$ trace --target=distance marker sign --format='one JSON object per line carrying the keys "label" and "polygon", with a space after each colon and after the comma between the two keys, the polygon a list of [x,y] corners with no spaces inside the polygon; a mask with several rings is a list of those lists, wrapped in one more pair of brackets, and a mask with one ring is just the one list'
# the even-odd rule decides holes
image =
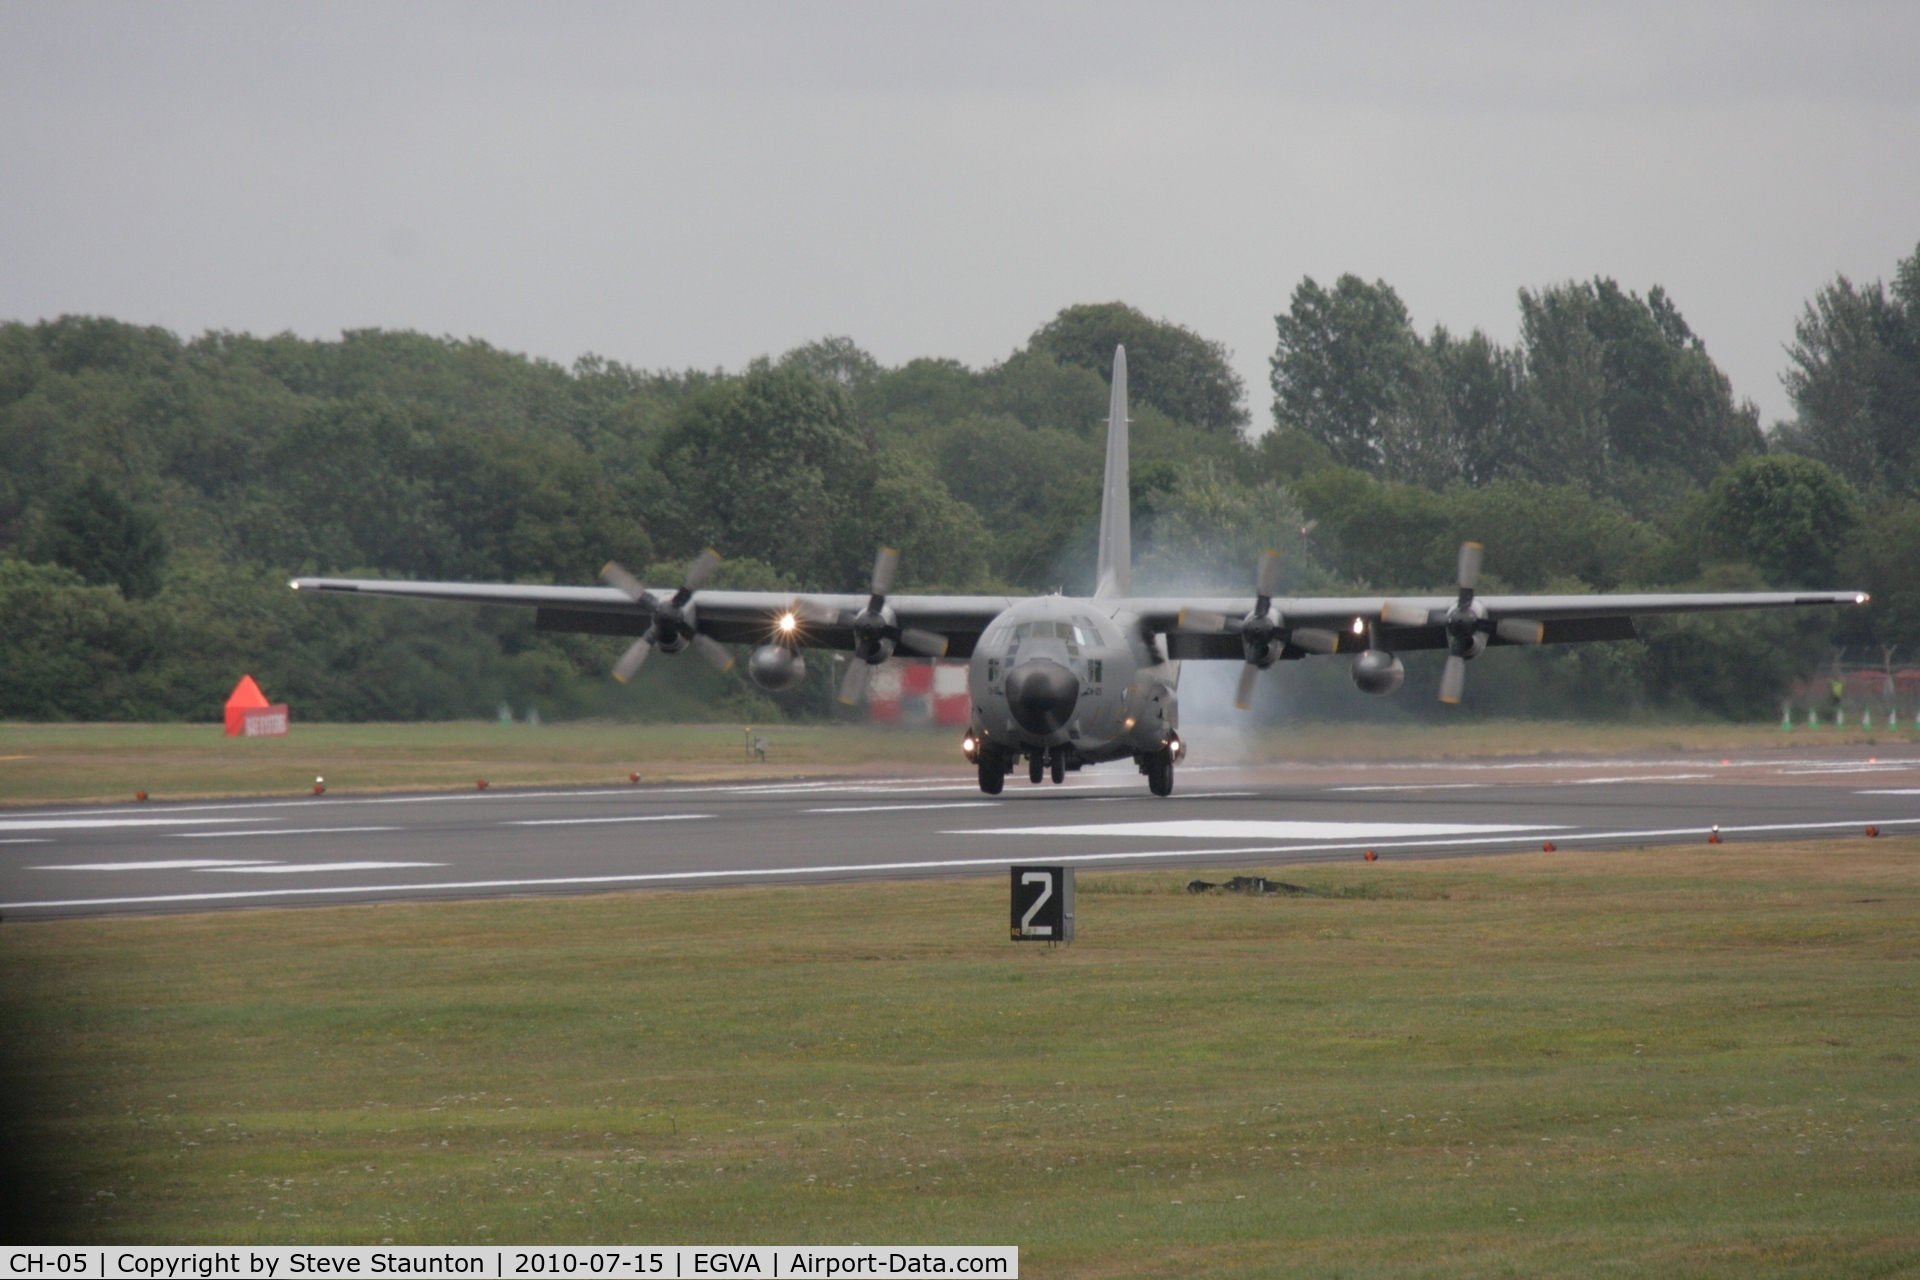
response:
{"label": "distance marker sign", "polygon": [[1013,941],[1072,942],[1074,923],[1074,875],[1072,867],[1050,866],[1015,866],[1010,869],[1011,893],[1010,932]]}

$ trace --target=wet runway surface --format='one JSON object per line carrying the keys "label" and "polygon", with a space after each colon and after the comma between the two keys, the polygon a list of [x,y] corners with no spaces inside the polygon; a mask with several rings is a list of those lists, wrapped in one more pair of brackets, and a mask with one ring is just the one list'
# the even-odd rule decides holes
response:
{"label": "wet runway surface", "polygon": [[994,874],[1012,862],[1068,863],[1083,868],[1216,868],[1355,860],[1372,848],[1382,860],[1498,852],[1700,844],[1716,824],[1727,842],[1861,835],[1869,824],[1890,835],[1920,831],[1920,748],[1886,747],[1706,758],[1702,756],[1183,768],[1174,797],[1154,799],[1132,766],[1117,764],[1073,774],[1065,785],[1030,786],[1017,774],[998,798],[980,794],[969,771],[905,778],[365,796],[0,810],[0,913],[9,919],[374,901],[602,892],[629,889]]}

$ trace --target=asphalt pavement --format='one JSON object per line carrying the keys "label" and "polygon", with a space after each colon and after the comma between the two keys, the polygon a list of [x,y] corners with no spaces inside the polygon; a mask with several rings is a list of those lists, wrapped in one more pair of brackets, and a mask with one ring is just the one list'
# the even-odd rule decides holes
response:
{"label": "asphalt pavement", "polygon": [[1174,796],[1156,800],[1130,765],[1112,764],[1032,787],[1018,774],[999,798],[980,794],[969,771],[907,777],[321,797],[0,810],[0,918],[13,919],[365,902],[996,874],[1012,863],[1062,863],[1084,868],[1179,868],[1200,875],[1221,868],[1358,860],[1371,848],[1380,860],[1540,850],[1702,844],[1716,825],[1727,842],[1920,832],[1920,749],[1858,747],[1728,758],[1701,756],[1184,767]]}

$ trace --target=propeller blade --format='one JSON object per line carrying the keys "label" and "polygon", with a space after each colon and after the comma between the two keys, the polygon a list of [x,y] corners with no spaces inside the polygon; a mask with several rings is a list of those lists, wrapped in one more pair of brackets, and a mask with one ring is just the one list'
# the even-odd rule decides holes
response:
{"label": "propeller blade", "polygon": [[1339,649],[1340,637],[1338,633],[1321,629],[1301,628],[1290,631],[1289,642],[1299,648],[1318,654],[1333,654]]}
{"label": "propeller blade", "polygon": [[1239,680],[1234,705],[1241,710],[1251,709],[1258,679],[1261,669],[1252,663],[1244,663]]}
{"label": "propeller blade", "polygon": [[872,665],[857,657],[849,660],[848,669],[839,692],[839,701],[846,705],[856,705],[863,699]]}
{"label": "propeller blade", "polygon": [[928,631],[911,628],[902,628],[899,644],[924,656],[940,659],[946,655],[949,645],[947,637]]}
{"label": "propeller blade", "polygon": [[802,621],[818,625],[841,624],[845,621],[845,616],[841,610],[797,596],[790,607],[795,617]]}
{"label": "propeller blade", "polygon": [[1383,606],[1379,620],[1392,625],[1403,626],[1424,626],[1429,624],[1429,610],[1388,600]]}
{"label": "propeller blade", "polygon": [[709,548],[701,553],[689,568],[682,589],[691,592],[704,588],[711,580],[722,563],[722,559],[717,552]]}
{"label": "propeller blade", "polygon": [[628,682],[646,660],[652,650],[652,637],[650,632],[638,639],[624,652],[613,668],[612,673],[615,679],[623,683]]}
{"label": "propeller blade", "polygon": [[1281,566],[1281,557],[1277,551],[1269,549],[1262,552],[1256,575],[1256,595],[1263,599],[1271,598],[1277,589]]}
{"label": "propeller blade", "polygon": [[1443,704],[1458,704],[1463,696],[1466,671],[1466,659],[1457,655],[1451,655],[1447,658],[1440,687],[1439,699]]}
{"label": "propeller blade", "polygon": [[718,671],[724,674],[735,665],[735,657],[727,647],[711,637],[703,634],[695,634],[691,643],[693,648]]}
{"label": "propeller blade", "polygon": [[1484,551],[1483,545],[1476,542],[1464,542],[1460,549],[1458,565],[1458,585],[1464,591],[1471,592],[1477,588]]}
{"label": "propeller blade", "polygon": [[636,601],[651,604],[650,600],[645,594],[645,588],[639,580],[617,563],[609,561],[602,569],[601,576],[605,581]]}
{"label": "propeller blade", "polygon": [[1515,644],[1536,645],[1543,642],[1544,634],[1544,627],[1542,623],[1519,619],[1503,619],[1496,623],[1495,632],[1501,638]]}
{"label": "propeller blade", "polygon": [[1177,629],[1191,633],[1218,633],[1225,630],[1227,622],[1226,616],[1216,612],[1189,608],[1181,610],[1176,622]]}
{"label": "propeller blade", "polygon": [[872,595],[883,596],[890,593],[899,561],[899,552],[894,548],[882,547],[877,554],[872,579]]}

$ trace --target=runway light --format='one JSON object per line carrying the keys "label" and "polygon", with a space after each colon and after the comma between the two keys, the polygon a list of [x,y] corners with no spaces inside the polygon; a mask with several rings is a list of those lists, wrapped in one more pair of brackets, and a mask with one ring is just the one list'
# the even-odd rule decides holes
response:
{"label": "runway light", "polygon": [[135,794],[136,801],[140,802],[144,802],[148,800],[148,793],[144,790],[137,790]]}
{"label": "runway light", "polygon": [[1708,843],[1717,845],[1723,843],[1719,827],[1716,823],[1711,829],[1708,839]]}
{"label": "runway light", "polygon": [[629,781],[636,784],[640,782],[640,775],[637,771],[629,773]]}
{"label": "runway light", "polygon": [[1364,861],[1371,862],[1377,861],[1377,853],[1371,849],[1367,849],[1364,854]]}
{"label": "runway light", "polygon": [[1543,843],[1542,852],[1552,853],[1557,851],[1555,843],[1551,841]]}
{"label": "runway light", "polygon": [[478,780],[477,781],[477,790],[483,791],[487,789],[489,785],[487,780],[483,778]]}
{"label": "runway light", "polygon": [[1865,835],[1869,837],[1878,837],[1880,833],[1877,826],[1868,825],[1865,829]]}
{"label": "runway light", "polygon": [[324,781],[323,777],[317,776],[314,782],[313,789],[313,795],[323,795],[325,791]]}

